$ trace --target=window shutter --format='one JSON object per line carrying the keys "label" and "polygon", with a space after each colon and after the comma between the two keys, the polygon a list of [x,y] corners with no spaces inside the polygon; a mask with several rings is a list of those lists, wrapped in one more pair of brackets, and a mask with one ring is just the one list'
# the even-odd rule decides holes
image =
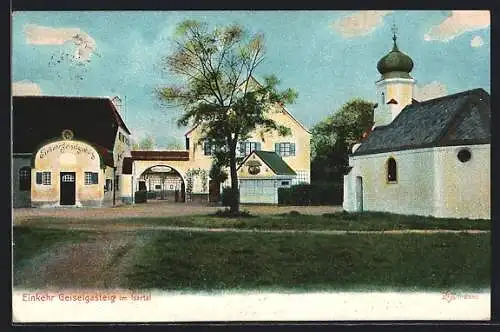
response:
{"label": "window shutter", "polygon": [[275,143],[275,153],[279,155],[280,154],[279,151],[279,143]]}
{"label": "window shutter", "polygon": [[291,143],[290,146],[290,154],[293,156],[295,156],[296,146],[295,148],[295,143]]}
{"label": "window shutter", "polygon": [[238,143],[239,145],[239,150],[240,156],[244,156],[245,154],[246,147],[246,143],[244,142],[240,142]]}
{"label": "window shutter", "polygon": [[37,172],[36,175],[36,184],[42,184],[42,172]]}

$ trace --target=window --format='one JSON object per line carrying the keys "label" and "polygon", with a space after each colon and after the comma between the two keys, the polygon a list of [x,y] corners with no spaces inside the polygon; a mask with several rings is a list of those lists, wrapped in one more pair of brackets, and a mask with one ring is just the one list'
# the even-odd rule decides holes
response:
{"label": "window", "polygon": [[22,167],[19,171],[19,190],[22,191],[29,191],[31,188],[31,169],[28,167]]}
{"label": "window", "polygon": [[37,172],[36,175],[36,184],[47,185],[51,185],[51,172]]}
{"label": "window", "polygon": [[281,184],[283,186],[288,186],[289,185],[289,181],[282,181]]}
{"label": "window", "polygon": [[245,141],[239,143],[239,147],[238,152],[239,150],[239,155],[243,157],[248,155],[253,151],[257,150],[261,150],[261,146],[260,142],[255,142]]}
{"label": "window", "polygon": [[296,151],[295,147],[295,143],[292,143],[286,142],[284,143],[275,143],[275,152],[279,155],[283,157],[291,156],[295,156]]}
{"label": "window", "polygon": [[215,145],[214,145],[209,142],[205,142],[203,143],[204,151],[204,155],[207,156],[211,156],[215,154]]}
{"label": "window", "polygon": [[190,146],[190,139],[187,137],[186,136],[185,143],[185,149],[188,150],[189,150]]}
{"label": "window", "polygon": [[470,160],[471,158],[471,154],[470,150],[463,148],[465,149],[462,149],[458,152],[457,157],[458,158],[460,162],[464,163]]}
{"label": "window", "polygon": [[72,174],[65,174],[64,176],[63,174],[61,181],[64,182],[75,182],[75,176]]}
{"label": "window", "polygon": [[391,157],[391,158],[388,159],[387,164],[387,181],[390,182],[397,182],[397,165],[395,159]]}
{"label": "window", "polygon": [[385,104],[385,95],[383,91],[381,94],[381,103],[382,105]]}
{"label": "window", "polygon": [[111,191],[113,187],[112,180],[113,179],[106,179],[105,190],[104,188],[105,192],[110,191]]}
{"label": "window", "polygon": [[92,172],[85,172],[85,185],[99,184],[98,183],[98,173]]}
{"label": "window", "polygon": [[156,190],[160,190],[161,189],[161,185],[157,184],[156,183],[155,188]]}

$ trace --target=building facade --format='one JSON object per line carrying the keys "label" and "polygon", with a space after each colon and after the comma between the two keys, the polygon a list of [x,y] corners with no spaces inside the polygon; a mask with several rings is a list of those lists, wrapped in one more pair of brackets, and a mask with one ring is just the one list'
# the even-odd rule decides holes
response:
{"label": "building facade", "polygon": [[13,207],[105,206],[131,200],[130,186],[122,175],[124,157],[130,156],[129,131],[112,102],[106,98],[93,98],[42,96],[13,96],[13,147],[12,170],[13,174],[12,189]]}
{"label": "building facade", "polygon": [[414,66],[412,60],[398,49],[394,35],[394,46],[390,53],[380,60],[377,67],[382,77],[376,83],[380,103],[374,112],[374,128],[364,140],[353,147],[349,160],[350,171],[344,178],[344,210],[353,212],[360,211],[379,211],[403,214],[455,218],[490,219],[490,116],[491,110],[489,94],[481,88],[420,102],[413,98],[414,81],[409,74]]}
{"label": "building facade", "polygon": [[[208,201],[211,191],[220,192],[221,184],[212,183],[209,174],[213,161],[213,149],[202,139],[201,126],[194,127],[185,134],[186,148],[180,151],[131,151],[130,133],[113,101],[107,98],[94,98],[43,96],[14,96],[13,101],[13,207],[105,206],[134,202],[134,192],[145,190],[151,193],[151,197],[179,202]],[[275,132],[256,129],[245,142],[238,142],[237,151],[239,157],[243,158],[255,151],[266,151],[291,169],[294,174],[287,174],[287,185],[310,182],[310,132],[287,111],[283,105],[276,104],[268,116],[281,125],[290,128],[291,134],[284,137]],[[251,177],[244,180],[245,186],[258,184],[258,180]],[[257,202],[268,203],[269,199],[263,198]],[[224,185],[229,185],[229,180]]]}

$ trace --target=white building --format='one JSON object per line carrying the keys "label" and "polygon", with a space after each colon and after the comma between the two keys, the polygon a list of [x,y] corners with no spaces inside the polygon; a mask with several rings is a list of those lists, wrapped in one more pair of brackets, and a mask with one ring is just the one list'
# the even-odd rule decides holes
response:
{"label": "white building", "polygon": [[349,158],[350,171],[344,178],[344,210],[349,212],[362,211],[379,211],[403,214],[455,218],[490,219],[490,95],[482,89],[475,89],[422,102],[413,100],[414,80],[409,74],[414,66],[411,58],[398,50],[394,36],[394,48],[378,62],[377,68],[382,76],[376,83],[379,103],[374,112],[374,128],[365,140],[355,145]]}

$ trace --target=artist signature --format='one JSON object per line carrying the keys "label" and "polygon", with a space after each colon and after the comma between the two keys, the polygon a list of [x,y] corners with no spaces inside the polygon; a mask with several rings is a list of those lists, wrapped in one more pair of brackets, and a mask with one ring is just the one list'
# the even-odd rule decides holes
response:
{"label": "artist signature", "polygon": [[479,299],[479,295],[474,294],[462,293],[457,293],[449,291],[443,291],[442,293],[441,291],[442,299],[443,300],[444,300],[448,302],[448,303],[454,300],[462,300]]}

